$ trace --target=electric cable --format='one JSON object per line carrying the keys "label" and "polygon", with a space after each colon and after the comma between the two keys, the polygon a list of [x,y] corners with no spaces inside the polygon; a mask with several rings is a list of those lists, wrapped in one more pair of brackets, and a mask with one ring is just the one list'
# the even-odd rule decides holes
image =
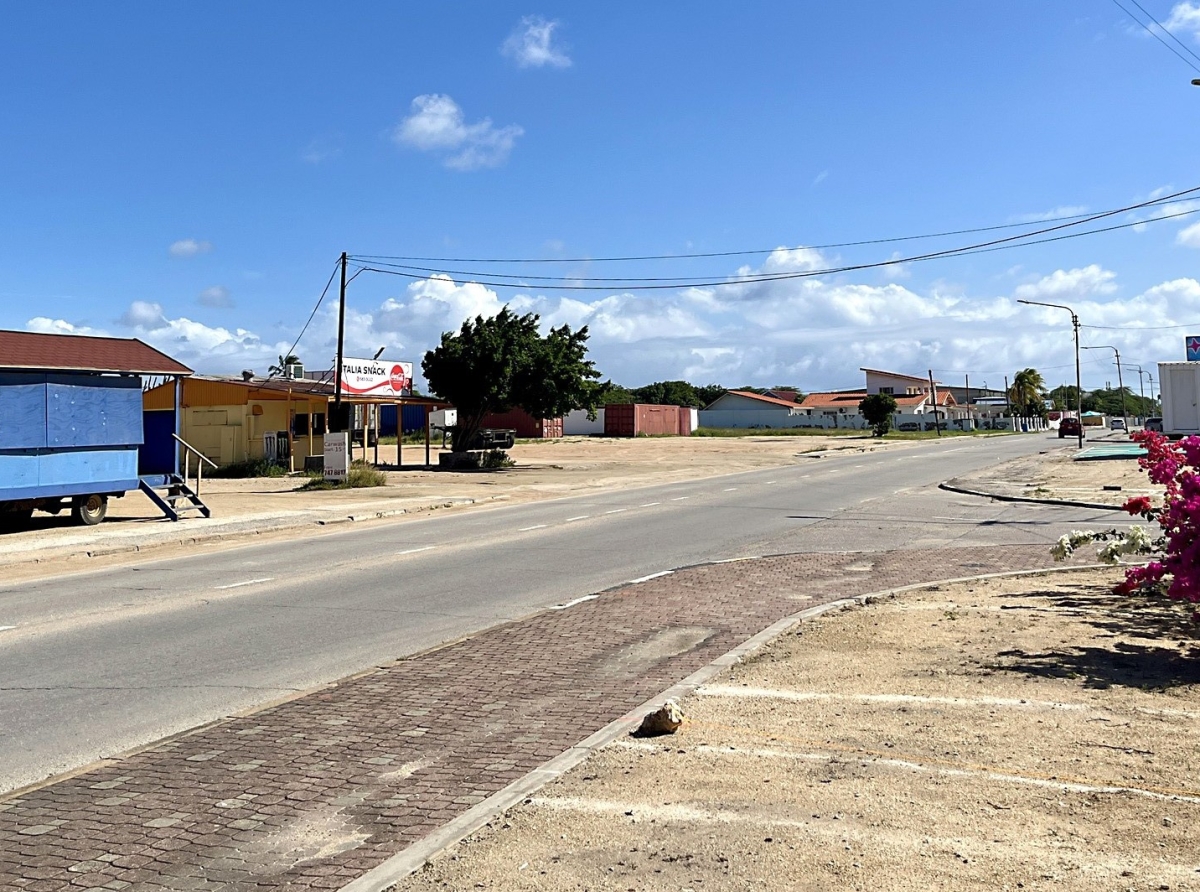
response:
{"label": "electric cable", "polygon": [[[1028,240],[1030,236],[1055,231],[1071,224],[1065,224],[1022,235],[920,255],[821,269],[768,274],[717,281],[684,280],[673,284],[648,284],[624,286],[620,290],[633,292],[672,289],[685,287],[700,288],[753,284],[829,275],[976,254],[1078,238],[1191,215],[1200,212],[1200,207],[1175,214],[1099,228],[1038,239]],[[541,283],[538,287],[548,291],[583,291],[614,290],[612,285],[558,284]],[[398,276],[413,280],[424,280],[430,276],[393,269],[374,267],[360,260],[363,270]],[[482,277],[476,278],[474,273],[461,272],[476,284],[499,288],[522,288],[523,284],[495,280]],[[1126,211],[1123,209],[1093,216],[1091,220]],[[589,281],[585,279],[561,278],[553,281]]]}
{"label": "electric cable", "polygon": [[1153,22],[1162,32],[1166,34],[1182,49],[1198,62],[1200,62],[1200,55],[1198,55],[1188,46],[1178,39],[1176,35],[1160,22],[1136,0],[1130,0],[1133,4]]}
{"label": "electric cable", "polygon": [[1182,61],[1198,73],[1200,73],[1200,68],[1163,39],[1159,34],[1152,29],[1145,23],[1130,12],[1117,0],[1111,0],[1114,4],[1137,23],[1160,43]]}
{"label": "electric cable", "polygon": [[[332,282],[338,271],[340,264],[339,260],[329,278],[308,319],[285,356],[293,355],[295,350],[306,331],[327,294]],[[275,372],[268,376],[268,380],[275,377]]]}
{"label": "electric cable", "polygon": [[[563,258],[458,258],[393,255],[353,255],[360,260],[376,262],[383,261],[406,261],[420,263],[455,263],[478,264],[490,263],[511,264],[544,264],[618,262],[693,259],[770,254],[778,250],[820,250],[913,241],[1034,226],[1040,224],[1075,220],[1083,221],[1096,216],[1090,212],[1081,214],[1054,216],[1038,220],[945,231],[932,233],[798,246],[790,248],[778,246],[772,248],[696,253]],[[1185,196],[1198,190],[1189,189],[1112,212],[1119,213],[1125,210],[1164,205],[1196,200]]]}

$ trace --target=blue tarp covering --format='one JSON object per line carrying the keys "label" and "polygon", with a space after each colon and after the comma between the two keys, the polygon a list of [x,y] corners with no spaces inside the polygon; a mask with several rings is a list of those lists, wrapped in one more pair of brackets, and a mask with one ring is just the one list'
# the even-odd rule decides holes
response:
{"label": "blue tarp covering", "polygon": [[407,433],[423,430],[425,421],[425,407],[421,405],[407,405],[400,407],[393,404],[385,404],[380,407],[379,432],[381,436],[392,436],[397,434],[397,423],[398,409],[402,409],[403,432]]}

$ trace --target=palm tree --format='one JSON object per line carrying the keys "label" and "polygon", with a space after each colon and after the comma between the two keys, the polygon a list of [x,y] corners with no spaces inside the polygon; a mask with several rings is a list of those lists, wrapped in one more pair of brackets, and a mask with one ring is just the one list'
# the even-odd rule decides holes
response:
{"label": "palm tree", "polygon": [[1027,368],[1015,373],[1008,395],[1012,404],[1022,410],[1030,406],[1037,406],[1042,402],[1045,383],[1040,373],[1035,368]]}
{"label": "palm tree", "polygon": [[285,356],[279,355],[277,365],[273,365],[269,367],[269,374],[272,376],[284,374],[288,365],[297,364],[301,363],[300,358],[294,354],[290,353]]}

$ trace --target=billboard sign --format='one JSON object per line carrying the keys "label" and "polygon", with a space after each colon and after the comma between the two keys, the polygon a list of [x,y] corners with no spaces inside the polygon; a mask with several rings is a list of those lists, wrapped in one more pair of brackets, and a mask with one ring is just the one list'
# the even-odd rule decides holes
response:
{"label": "billboard sign", "polygon": [[409,362],[352,358],[344,358],[342,363],[341,392],[342,396],[383,398],[387,399],[412,395],[412,386],[413,364]]}
{"label": "billboard sign", "polygon": [[331,482],[340,483],[346,480],[348,469],[348,434],[344,432],[338,433],[327,432],[323,438],[324,453],[323,474],[324,479]]}
{"label": "billboard sign", "polygon": [[1200,336],[1189,336],[1185,338],[1186,350],[1186,357],[1187,361],[1200,361]]}

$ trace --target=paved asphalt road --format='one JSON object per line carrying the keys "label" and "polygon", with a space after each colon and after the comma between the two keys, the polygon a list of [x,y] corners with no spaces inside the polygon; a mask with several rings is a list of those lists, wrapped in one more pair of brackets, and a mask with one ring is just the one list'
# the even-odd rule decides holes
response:
{"label": "paved asphalt road", "polygon": [[1067,528],[1115,521],[1112,512],[1001,503],[943,492],[935,484],[973,469],[1061,444],[1039,435],[978,440],[947,438],[893,451],[796,459],[793,466],[696,481],[348,528],[344,531],[70,575],[0,587],[0,790],[10,789],[197,725],[326,683],[376,664],[640,577],[696,562],[773,553],[931,547],[958,544],[1049,543]]}

